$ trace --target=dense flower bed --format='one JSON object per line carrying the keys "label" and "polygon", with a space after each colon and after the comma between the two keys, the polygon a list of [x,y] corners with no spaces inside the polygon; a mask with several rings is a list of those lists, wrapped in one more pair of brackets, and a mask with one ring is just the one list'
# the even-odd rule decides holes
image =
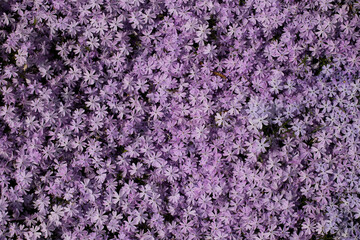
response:
{"label": "dense flower bed", "polygon": [[63,239],[67,240],[90,239],[187,239],[360,239],[360,113],[359,109],[360,85],[360,3],[355,0],[217,0],[1,0],[0,8],[0,239]]}

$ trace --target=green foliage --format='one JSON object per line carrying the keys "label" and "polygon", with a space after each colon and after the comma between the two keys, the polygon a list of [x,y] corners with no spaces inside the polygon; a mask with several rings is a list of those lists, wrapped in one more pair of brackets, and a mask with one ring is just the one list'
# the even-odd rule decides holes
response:
{"label": "green foliage", "polygon": [[122,145],[120,145],[116,147],[116,155],[122,155],[125,151],[126,153],[125,147]]}
{"label": "green foliage", "polygon": [[262,131],[266,137],[270,137],[278,134],[279,132],[280,127],[276,124],[270,124],[266,126],[265,125],[263,126]]}
{"label": "green foliage", "polygon": [[163,20],[166,15],[167,17],[167,14],[163,13],[158,15],[157,16],[158,21],[159,20]]}
{"label": "green foliage", "polygon": [[309,139],[304,142],[310,147],[315,143],[317,142],[317,138],[314,138],[310,137]]}
{"label": "green foliage", "polygon": [[240,0],[239,3],[240,6],[244,6],[246,2],[246,0]]}
{"label": "green foliage", "polygon": [[330,233],[316,237],[315,236],[310,239],[312,240],[334,240],[336,239],[334,234],[331,234]]}
{"label": "green foliage", "polygon": [[54,204],[58,205],[69,204],[70,202],[63,198],[55,196],[50,195],[50,202],[53,206]]}
{"label": "green foliage", "polygon": [[325,66],[331,63],[332,61],[332,57],[330,58],[329,59],[324,56],[317,59],[313,59],[312,63],[314,64],[318,64],[318,68],[314,70],[316,71],[314,73],[317,77],[320,74],[323,68],[323,66]]}
{"label": "green foliage", "polygon": [[301,60],[299,65],[304,65],[305,67],[309,58],[308,55],[305,55],[303,59]]}
{"label": "green foliage", "polygon": [[139,49],[140,45],[141,47],[141,42],[139,37],[138,34],[134,33],[133,33],[129,35],[130,39],[129,41],[130,45],[131,46],[133,50],[135,50]]}
{"label": "green foliage", "polygon": [[213,42],[217,40],[217,35],[216,24],[217,20],[215,16],[216,15],[211,15],[211,17],[208,21],[209,27],[211,29],[209,37],[209,42]]}

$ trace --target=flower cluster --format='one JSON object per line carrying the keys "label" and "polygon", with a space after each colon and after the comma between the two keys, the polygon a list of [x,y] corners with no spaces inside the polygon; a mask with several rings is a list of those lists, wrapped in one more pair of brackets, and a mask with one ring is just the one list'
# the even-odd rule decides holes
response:
{"label": "flower cluster", "polygon": [[66,240],[87,239],[189,239],[229,240],[250,239],[360,239],[360,221],[360,3],[354,0],[116,0],[2,0],[0,7],[0,239],[62,239]]}

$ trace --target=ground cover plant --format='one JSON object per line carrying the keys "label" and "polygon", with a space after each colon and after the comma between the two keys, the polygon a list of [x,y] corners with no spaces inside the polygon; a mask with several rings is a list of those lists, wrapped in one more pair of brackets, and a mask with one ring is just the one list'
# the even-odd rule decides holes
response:
{"label": "ground cover plant", "polygon": [[360,239],[360,113],[359,109],[360,87],[360,2],[353,0],[111,0],[1,0],[0,5],[0,239],[63,239],[67,240],[90,239],[142,239],[232,240],[245,239]]}

